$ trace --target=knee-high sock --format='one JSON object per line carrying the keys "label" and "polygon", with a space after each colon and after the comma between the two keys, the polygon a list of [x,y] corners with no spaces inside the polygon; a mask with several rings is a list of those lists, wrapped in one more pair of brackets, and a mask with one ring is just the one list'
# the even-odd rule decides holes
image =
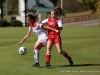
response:
{"label": "knee-high sock", "polygon": [[68,59],[69,60],[71,58],[63,49],[62,54],[62,55]]}
{"label": "knee-high sock", "polygon": [[35,50],[34,58],[35,62],[39,63],[39,50]]}
{"label": "knee-high sock", "polygon": [[49,63],[50,63],[51,55],[50,53],[46,53],[46,62]]}

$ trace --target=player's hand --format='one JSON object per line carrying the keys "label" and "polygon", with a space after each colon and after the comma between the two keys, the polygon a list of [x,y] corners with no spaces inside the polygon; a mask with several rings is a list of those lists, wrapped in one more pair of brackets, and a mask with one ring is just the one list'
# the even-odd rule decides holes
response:
{"label": "player's hand", "polygon": [[60,33],[60,31],[59,30],[55,30],[56,33]]}
{"label": "player's hand", "polygon": [[22,41],[20,41],[19,44],[20,46],[22,43]]}

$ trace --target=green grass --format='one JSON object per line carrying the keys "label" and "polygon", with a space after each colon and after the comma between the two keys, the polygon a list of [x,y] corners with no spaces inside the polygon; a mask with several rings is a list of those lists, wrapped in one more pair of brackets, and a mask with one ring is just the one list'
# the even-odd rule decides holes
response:
{"label": "green grass", "polygon": [[31,67],[34,62],[33,57],[32,50],[33,52],[33,47],[37,39],[37,36],[33,33],[30,37],[30,38],[25,41],[21,46],[25,46],[27,49],[27,54],[23,55],[20,55],[18,52],[18,48],[19,50],[20,45],[18,44],[20,40],[24,37],[28,30],[28,28],[26,27],[15,27],[0,28],[0,75],[100,75],[100,27],[90,27],[92,26],[86,27],[78,27],[74,26],[72,27],[68,26],[63,28],[61,35],[62,37],[62,43],[63,49],[67,51],[69,55],[73,58],[74,62],[74,66],[70,67],[69,64],[68,60],[58,53],[54,45],[52,52],[51,66],[52,65],[50,68],[46,68],[45,65],[45,59],[46,47],[42,48],[40,52],[40,67]]}

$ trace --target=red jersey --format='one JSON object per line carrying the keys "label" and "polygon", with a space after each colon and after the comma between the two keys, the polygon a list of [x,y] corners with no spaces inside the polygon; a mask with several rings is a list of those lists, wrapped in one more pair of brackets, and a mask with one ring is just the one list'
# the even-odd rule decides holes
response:
{"label": "red jersey", "polygon": [[[57,28],[55,27],[62,27],[62,23],[60,18],[54,19],[50,17],[50,18],[44,20],[41,22],[45,24],[46,22],[50,28],[51,27],[55,29]],[[48,40],[52,41],[52,43],[57,44],[57,43],[61,43],[61,40],[60,33],[56,33],[55,31],[49,30],[48,31],[49,36],[48,34]]]}
{"label": "red jersey", "polygon": [[[57,26],[58,28],[58,21],[61,19],[59,18],[56,19],[48,18],[48,26],[54,28],[55,30]],[[59,34],[55,32],[56,31],[48,30],[48,34]]]}

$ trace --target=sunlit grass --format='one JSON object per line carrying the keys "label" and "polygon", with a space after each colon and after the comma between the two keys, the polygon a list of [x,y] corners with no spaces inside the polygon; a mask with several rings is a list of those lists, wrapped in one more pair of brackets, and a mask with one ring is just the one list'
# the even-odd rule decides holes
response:
{"label": "sunlit grass", "polygon": [[40,52],[40,67],[30,67],[33,65],[34,61],[32,51],[33,51],[33,47],[37,39],[37,36],[33,33],[28,40],[25,41],[21,46],[25,46],[27,49],[27,54],[23,55],[20,55],[18,52],[20,45],[17,43],[24,37],[28,30],[28,27],[16,27],[0,28],[0,65],[0,75],[99,75],[100,73],[100,36],[100,27],[80,27],[65,27],[64,25],[64,29],[63,29],[61,34],[62,40],[62,46],[65,51],[73,58],[74,62],[74,66],[70,67],[69,64],[68,60],[58,53],[55,47],[55,45],[52,50],[51,66],[50,68],[46,68],[45,63],[45,61],[46,47],[42,48]]}

